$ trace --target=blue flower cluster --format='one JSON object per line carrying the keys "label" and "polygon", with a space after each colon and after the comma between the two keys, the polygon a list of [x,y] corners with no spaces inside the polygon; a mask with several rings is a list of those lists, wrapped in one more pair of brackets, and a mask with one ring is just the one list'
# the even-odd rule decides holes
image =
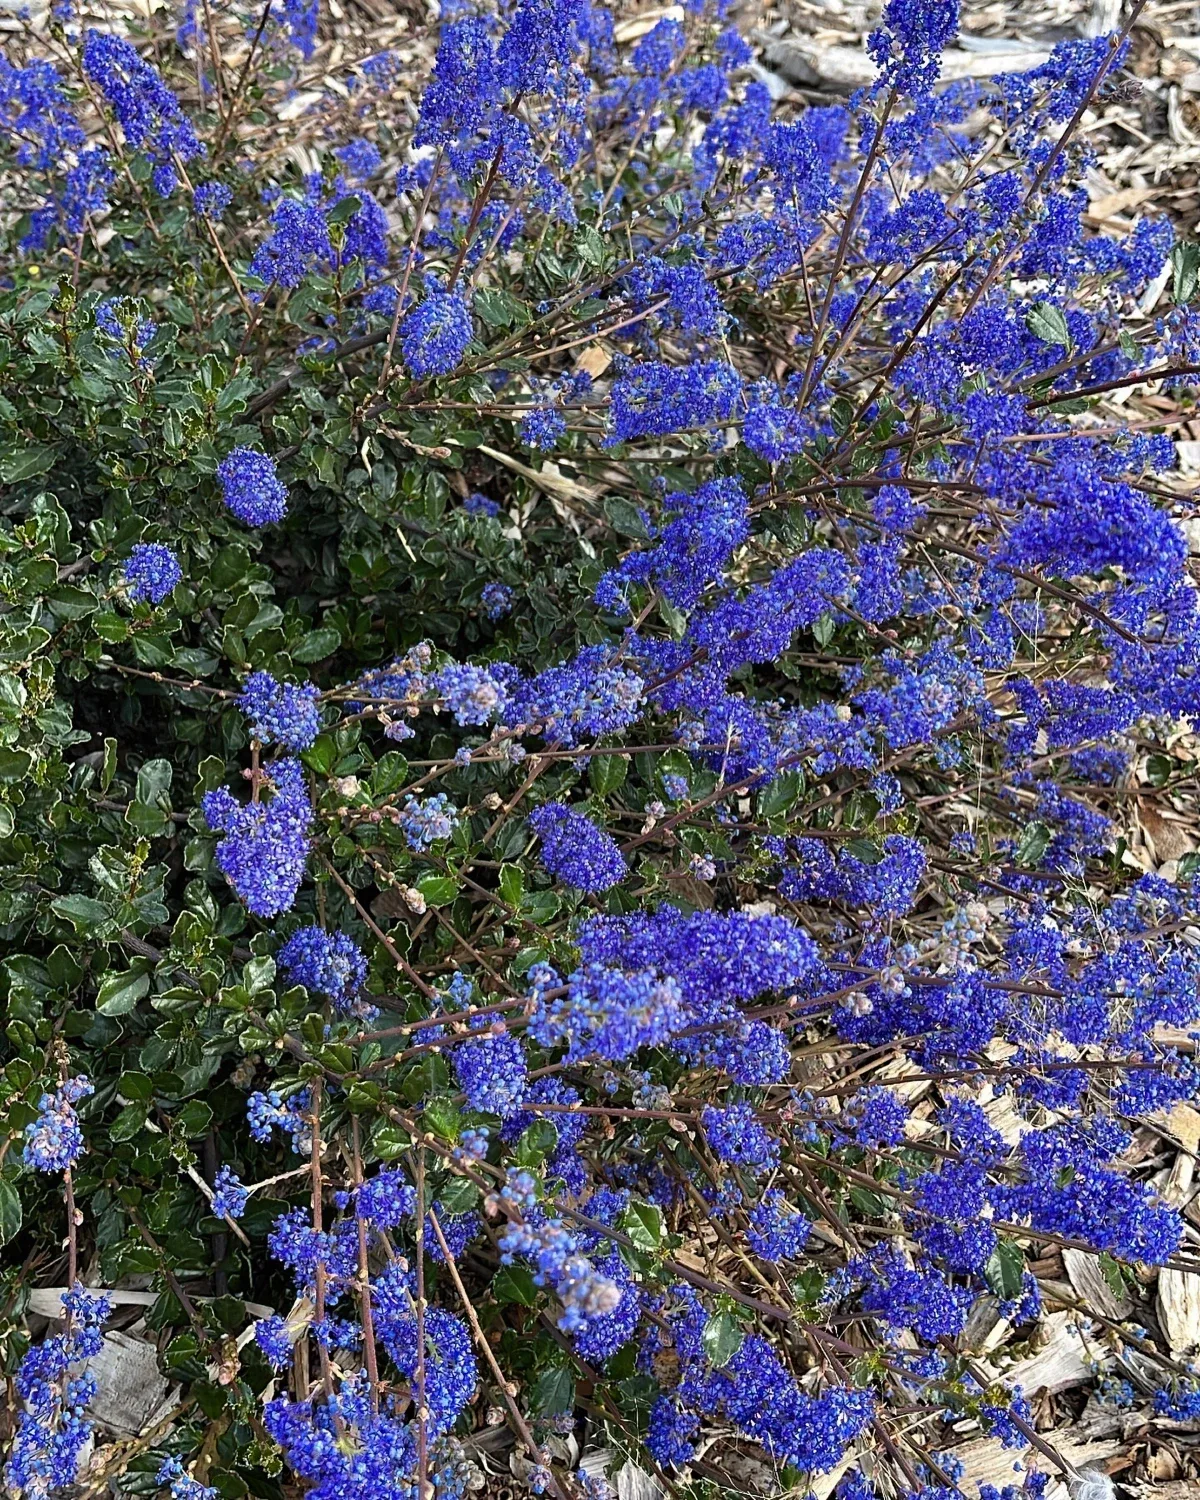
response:
{"label": "blue flower cluster", "polygon": [[4,1470],[5,1483],[21,1495],[45,1496],[54,1491],[74,1488],[82,1459],[93,1430],[85,1414],[97,1388],[96,1378],[78,1367],[101,1352],[103,1345],[102,1327],[112,1312],[106,1297],[92,1296],[78,1283],[61,1296],[66,1329],[30,1349],[23,1359],[13,1381],[20,1404],[18,1425]]}
{"label": "blue flower cluster", "polygon": [[447,708],[461,727],[484,724],[502,712],[507,696],[504,685],[485,669],[476,666],[451,663],[441,669],[433,679],[434,688],[443,695]]}
{"label": "blue flower cluster", "polygon": [[223,835],[216,849],[216,864],[248,909],[257,916],[270,918],[292,908],[307,866],[312,809],[307,792],[303,768],[297,760],[288,757],[272,762],[265,772],[269,798],[241,805],[225,787],[205,794],[201,806],[209,827]]}
{"label": "blue flower cluster", "polygon": [[212,220],[220,220],[233,201],[233,190],[223,183],[214,181],[201,184],[193,191],[193,205],[196,213],[204,218]]}
{"label": "blue flower cluster", "polygon": [[457,292],[433,290],[404,319],[400,327],[401,349],[406,368],[415,378],[449,375],[460,364],[473,335],[471,312],[466,299]]}
{"label": "blue flower cluster", "polygon": [[[525,1095],[528,1067],[520,1040],[508,1031],[503,1021],[498,1019],[486,1026],[486,1033],[456,1046],[453,1052],[453,1064],[456,1077],[471,1108],[507,1118],[518,1110]],[[486,1015],[473,1020],[473,1024],[487,1023]]]}
{"label": "blue flower cluster", "polygon": [[[617,1327],[626,1327],[625,1319],[619,1317],[626,1303],[635,1309],[639,1300],[637,1291],[614,1256],[602,1268],[582,1252],[578,1239],[557,1219],[540,1216],[528,1201],[525,1208],[533,1214],[523,1222],[510,1224],[499,1239],[503,1263],[510,1264],[519,1256],[534,1265],[534,1284],[552,1287],[563,1305],[557,1326],[578,1340],[596,1332],[606,1344],[605,1333],[613,1326],[608,1320],[618,1318]],[[614,1352],[624,1338],[601,1356]],[[525,1192],[532,1197],[534,1192],[532,1182]],[[632,1333],[633,1325],[627,1326],[626,1338]]]}
{"label": "blue flower cluster", "polygon": [[422,800],[410,796],[400,814],[399,823],[409,845],[414,851],[422,852],[452,836],[459,820],[458,811],[443,792]]}
{"label": "blue flower cluster", "polygon": [[[284,194],[277,197],[272,215],[272,234],[260,244],[250,263],[249,274],[268,288],[295,289],[312,274],[322,271],[337,273],[347,292],[361,290],[388,264],[387,217],[377,200],[362,187],[352,192],[344,177],[338,176],[331,185],[318,173],[305,179],[302,198]],[[378,294],[388,289],[379,287],[362,299],[366,310],[391,311],[387,298],[377,302]]]}
{"label": "blue flower cluster", "polygon": [[268,1093],[254,1092],[247,1103],[247,1121],[250,1133],[256,1141],[270,1142],[273,1130],[278,1129],[290,1135],[292,1149],[301,1156],[308,1151],[311,1140],[311,1127],[307,1115],[311,1101],[308,1090],[302,1090],[289,1096],[286,1101],[274,1089]]}
{"label": "blue flower cluster", "polygon": [[295,931],[278,951],[277,960],[290,982],[302,985],[312,993],[328,997],[339,1012],[361,1014],[361,1008],[354,1003],[367,978],[367,959],[360,947],[346,933],[326,931],[316,926],[306,926]]}
{"label": "blue flower cluster", "polygon": [[700,1417],[723,1418],[777,1459],[805,1473],[818,1474],[835,1467],[850,1442],[869,1424],[876,1410],[871,1392],[833,1384],[816,1397],[801,1390],[767,1340],[753,1333],[743,1338],[735,1352],[718,1368],[706,1354],[704,1334],[709,1315],[691,1287],[677,1286],[672,1290],[676,1305],[669,1317],[670,1349],[680,1362],[680,1373],[674,1397],[660,1396],[652,1412],[647,1443],[652,1455],[662,1464],[681,1467],[693,1457]]}
{"label": "blue flower cluster", "polygon": [[268,456],[254,449],[240,447],[235,449],[218,465],[217,472],[225,505],[240,520],[254,528],[280,522],[287,512],[288,492],[278,477],[274,461]]}
{"label": "blue flower cluster", "polygon": [[40,1097],[37,1118],[26,1126],[23,1156],[26,1164],[39,1171],[57,1173],[65,1171],[74,1166],[86,1147],[75,1105],[93,1093],[93,1085],[87,1077],[79,1075],[64,1081],[53,1093],[45,1093]]}
{"label": "blue flower cluster", "polygon": [[510,587],[498,581],[494,580],[486,584],[481,593],[481,604],[488,619],[494,622],[499,620],[511,612],[514,601],[514,593]]}
{"label": "blue flower cluster", "polygon": [[204,1485],[186,1473],[179,1458],[171,1456],[162,1463],[156,1476],[157,1485],[168,1488],[172,1500],[216,1500],[219,1493],[214,1487]]}
{"label": "blue flower cluster", "polygon": [[753,1175],[758,1175],[777,1165],[779,1161],[779,1144],[759,1122],[752,1107],[747,1102],[720,1108],[708,1105],[703,1114],[703,1125],[706,1139],[717,1156],[727,1164],[744,1167]]}
{"label": "blue flower cluster", "polygon": [[226,1165],[219,1168],[213,1183],[212,1211],[216,1216],[236,1220],[242,1218],[248,1199],[248,1192],[233,1169]]}
{"label": "blue flower cluster", "polygon": [[603,892],[620,883],[628,873],[628,867],[615,840],[585,816],[558,802],[544,804],[530,815],[529,824],[541,841],[541,857],[547,869],[564,882],[586,892]]}
{"label": "blue flower cluster", "polygon": [[89,28],[83,36],[82,70],[109,103],[130,147],[145,152],[153,165],[153,186],[160,197],[169,197],[178,183],[176,162],[184,164],[205,153],[189,118],[184,114],[174,93],[168,88],[158,72],[126,39]]}
{"label": "blue flower cluster", "polygon": [[157,605],[167,598],[182,579],[182,569],[174,552],[162,543],[140,543],[133,547],[124,568],[124,577],[130,599],[137,601],[146,601]]}
{"label": "blue flower cluster", "polygon": [[293,750],[305,750],[313,744],[320,729],[318,690],[310,684],[295,685],[279,683],[269,672],[259,670],[248,676],[237,703],[250,722],[252,735],[264,746],[277,744]]}

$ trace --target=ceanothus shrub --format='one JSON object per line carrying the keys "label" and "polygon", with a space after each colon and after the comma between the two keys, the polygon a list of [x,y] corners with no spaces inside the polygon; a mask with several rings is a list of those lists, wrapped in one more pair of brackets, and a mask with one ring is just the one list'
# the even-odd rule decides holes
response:
{"label": "ceanothus shrub", "polygon": [[[1056,1466],[1023,1397],[978,1365],[959,1337],[981,1296],[1028,1336],[1042,1310],[1028,1262],[1055,1245],[1094,1251],[1110,1278],[1193,1262],[1178,1215],[1124,1159],[1135,1120],[1198,1091],[1191,1059],[1166,1041],[1198,1026],[1195,858],[1143,875],[1120,858],[1130,774],[1200,710],[1200,615],[1168,438],[1128,426],[1105,396],[1150,379],[1191,401],[1197,251],[1152,219],[1117,240],[1085,228],[1086,122],[1121,74],[1126,36],[1060,43],[1044,67],[978,84],[939,84],[939,53],[958,25],[952,0],[890,0],[870,46],[879,80],[841,106],[773,108],[744,40],[709,0],[618,44],[613,12],[584,0],[446,7],[431,77],[415,80],[394,54],[324,54],[332,82],[311,95],[317,0],[194,6],[124,37],[56,12],[42,31],[8,32],[0,76],[4,265],[0,297],[0,928],[5,1006],[0,1232],[7,1243],[2,1347],[20,1404],[5,1482],[33,1500],[73,1485],[87,1461],[95,1380],[81,1371],[129,1280],[158,1293],[145,1324],[184,1400],[172,1422],[104,1471],[123,1493],[424,1500],[477,1487],[480,1432],[508,1421],[513,1471],[534,1493],[593,1500],[609,1490],[576,1466],[588,1444],[638,1460],[673,1496],[722,1493],[748,1457],[794,1495],[839,1464],[844,1498],[955,1492],[951,1426],[969,1419],[1032,1463],[1002,1494],[1037,1494]],[[1162,1413],[1196,1416],[1200,1388],[1143,1340]],[[32,1286],[63,1289],[63,1325],[32,1344],[24,1313]]]}

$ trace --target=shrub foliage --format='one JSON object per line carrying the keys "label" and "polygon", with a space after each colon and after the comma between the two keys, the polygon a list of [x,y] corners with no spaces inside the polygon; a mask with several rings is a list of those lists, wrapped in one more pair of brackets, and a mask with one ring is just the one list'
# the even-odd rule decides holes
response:
{"label": "shrub foliage", "polygon": [[[981,1367],[963,1328],[981,1297],[1029,1329],[1042,1312],[1030,1247],[1087,1247],[1117,1286],[1139,1266],[1189,1265],[1179,1215],[1121,1162],[1135,1119],[1197,1092],[1187,1039],[1198,1015],[1194,858],[1150,876],[1130,867],[1119,832],[1136,775],[1170,781],[1169,737],[1197,708],[1200,618],[1168,440],[1125,423],[1111,398],[1150,378],[1187,394],[1198,252],[1152,220],[1115,240],[1085,226],[1086,124],[1119,81],[1126,35],[1061,44],[1044,67],[977,85],[939,85],[939,53],[957,25],[951,0],[891,0],[870,45],[880,77],[843,107],[774,107],[742,37],[702,3],[642,27],[585,0],[503,0],[497,11],[447,10],[430,77],[390,53],[329,61],[315,87],[316,0],[241,10],[205,0],[168,32],[101,32],[62,8],[0,61],[5,262],[0,299],[0,924],[5,1002],[0,1233],[8,1243],[2,1350],[18,1396],[7,1483],[38,1498],[81,1475],[108,1291],[150,1286],[146,1326],[183,1398],[172,1422],[97,1463],[123,1492],[276,1497],[300,1484],[324,1500],[464,1494],[508,1422],[514,1473],[561,1500],[607,1493],[577,1467],[583,1446],[637,1460],[673,1494],[725,1494],[750,1470],[797,1494],[835,1468],[846,1497],[955,1491],[947,1424],[970,1420],[1031,1457],[1030,1494],[1056,1469],[1023,1398]],[[1185,1367],[1149,1355],[1162,1412],[1200,1410]],[[28,1298],[34,1286],[64,1291],[63,1321],[30,1346]]]}

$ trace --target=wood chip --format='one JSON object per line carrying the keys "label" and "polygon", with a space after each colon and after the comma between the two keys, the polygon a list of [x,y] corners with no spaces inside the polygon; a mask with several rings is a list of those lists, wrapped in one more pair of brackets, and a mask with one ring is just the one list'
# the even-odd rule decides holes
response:
{"label": "wood chip", "polygon": [[1119,1321],[1129,1318],[1134,1305],[1126,1292],[1116,1294],[1106,1278],[1096,1255],[1088,1252],[1071,1248],[1063,1248],[1062,1256],[1067,1275],[1078,1300],[1091,1311],[1105,1317]]}
{"label": "wood chip", "polygon": [[[1020,1474],[1013,1471],[1022,1458],[1020,1450],[1006,1449],[997,1439],[984,1438],[963,1444],[953,1450],[955,1456],[965,1467],[962,1484],[964,1493],[974,1493],[975,1485],[992,1484],[1000,1488],[1020,1482]],[[1120,1439],[1100,1439],[1078,1442],[1069,1428],[1054,1432],[1051,1440],[1056,1451],[1068,1462],[1077,1467],[1100,1464],[1122,1451]]]}
{"label": "wood chip", "polygon": [[1087,216],[1098,223],[1124,213],[1129,209],[1136,207],[1155,195],[1156,189],[1148,186],[1142,186],[1122,189],[1090,200]]}
{"label": "wood chip", "polygon": [[1195,1154],[1200,1148],[1200,1111],[1180,1100],[1168,1111],[1155,1112],[1150,1118],[1156,1127],[1191,1153]]}
{"label": "wood chip", "polygon": [[136,1436],[143,1432],[162,1408],[169,1389],[169,1382],[159,1371],[154,1345],[120,1332],[111,1332],[105,1335],[102,1351],[87,1363],[87,1369],[96,1381],[96,1393],[90,1404],[91,1413],[98,1423],[120,1434]]}
{"label": "wood chip", "polygon": [[[810,86],[821,84],[848,91],[873,84],[879,70],[864,49],[841,45],[823,46],[804,38],[793,35],[770,43],[764,49],[765,63],[793,83]],[[1008,72],[1025,72],[1040,66],[1048,60],[1050,51],[1041,49],[1004,50],[984,53],[952,48],[943,53],[941,78],[948,81],[991,77]]]}
{"label": "wood chip", "polygon": [[1200,1275],[1167,1267],[1159,1272],[1157,1287],[1157,1305],[1160,1323],[1173,1352],[1191,1350],[1200,1344]]}
{"label": "wood chip", "polygon": [[1095,1377],[1096,1357],[1100,1351],[1088,1345],[1079,1331],[1077,1315],[1069,1312],[1050,1313],[1042,1327],[1047,1341],[1036,1355],[1013,1366],[1004,1373],[1006,1381],[1021,1386],[1026,1395],[1032,1397],[1043,1388],[1053,1394],[1091,1382]]}
{"label": "wood chip", "polygon": [[575,361],[576,371],[588,374],[594,380],[599,379],[610,366],[612,359],[612,352],[601,343],[589,345],[582,349]]}

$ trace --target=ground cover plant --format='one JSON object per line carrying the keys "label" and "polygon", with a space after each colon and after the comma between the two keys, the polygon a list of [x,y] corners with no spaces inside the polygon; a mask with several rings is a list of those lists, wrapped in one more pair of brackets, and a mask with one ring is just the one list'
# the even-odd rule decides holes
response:
{"label": "ground cover plant", "polygon": [[[1197,859],[1140,877],[1123,862],[1119,831],[1134,763],[1175,774],[1162,746],[1199,705],[1200,614],[1170,443],[1098,403],[1149,378],[1190,399],[1199,251],[1150,218],[1120,241],[1084,226],[1087,112],[1119,88],[1128,33],[1064,44],[1037,70],[976,85],[940,84],[938,55],[957,27],[947,0],[889,0],[871,44],[879,81],[841,107],[775,109],[737,29],[699,3],[619,41],[611,12],[582,0],[446,8],[424,92],[390,52],[340,59],[334,88],[304,88],[317,3],[189,4],[172,28],[105,30],[61,6],[0,60],[5,275],[0,294],[0,919],[5,1010],[0,1184],[9,1489],[38,1498],[79,1483],[174,1496],[454,1497],[479,1487],[491,1433],[512,1429],[511,1471],[534,1493],[598,1500],[609,1482],[578,1467],[586,1444],[642,1466],[672,1496],[736,1492],[748,1462],[769,1491],[802,1495],[831,1472],[844,1499],[959,1493],[949,1428],[968,1420],[1013,1448],[1012,1498],[1069,1469],[1034,1429],[1027,1397],[991,1375],[963,1332],[981,1298],[1032,1337],[1043,1309],[1028,1263],[1039,1246],[1089,1250],[1117,1290],[1149,1267],[1200,1268],[1180,1214],[1122,1159],[1137,1119],[1197,1094]],[[145,1325],[180,1396],[168,1419],[129,1443],[91,1449],[94,1356],[131,1285],[153,1291]],[[1163,1414],[1200,1416],[1196,1371],[1149,1348],[1135,1368]],[[60,1319],[30,1318],[34,1289],[62,1289]]]}

